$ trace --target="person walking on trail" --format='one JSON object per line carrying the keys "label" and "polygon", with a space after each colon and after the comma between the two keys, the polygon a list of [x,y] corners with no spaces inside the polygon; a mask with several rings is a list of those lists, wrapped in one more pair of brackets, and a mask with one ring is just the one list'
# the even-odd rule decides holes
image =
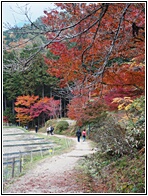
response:
{"label": "person walking on trail", "polygon": [[47,129],[47,134],[48,136],[50,132],[50,136],[51,135],[55,134],[53,133],[54,129],[52,126],[49,126]]}
{"label": "person walking on trail", "polygon": [[86,130],[84,129],[82,133],[83,143],[86,139]]}
{"label": "person walking on trail", "polygon": [[54,127],[52,125],[51,127],[51,132],[50,130],[51,135],[54,135],[54,131],[53,133],[54,130]]}
{"label": "person walking on trail", "polygon": [[38,131],[38,127],[39,126],[35,125],[35,130],[36,134]]}
{"label": "person walking on trail", "polygon": [[79,128],[76,133],[77,138],[78,142],[80,142],[81,132],[81,130]]}
{"label": "person walking on trail", "polygon": [[49,135],[50,131],[49,132],[49,127],[47,127],[46,132],[47,130],[47,135]]}

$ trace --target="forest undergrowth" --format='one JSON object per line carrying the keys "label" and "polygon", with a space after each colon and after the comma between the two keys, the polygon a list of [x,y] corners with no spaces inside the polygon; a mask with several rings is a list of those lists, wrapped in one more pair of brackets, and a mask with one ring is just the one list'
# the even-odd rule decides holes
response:
{"label": "forest undergrowth", "polygon": [[107,154],[108,153],[102,153],[98,152],[80,161],[78,168],[79,172],[80,170],[81,175],[76,176],[80,182],[83,178],[83,183],[87,184],[87,192],[98,193],[144,193],[145,191],[145,155],[143,154],[137,153],[132,159],[130,156],[126,155],[122,157],[113,157]]}

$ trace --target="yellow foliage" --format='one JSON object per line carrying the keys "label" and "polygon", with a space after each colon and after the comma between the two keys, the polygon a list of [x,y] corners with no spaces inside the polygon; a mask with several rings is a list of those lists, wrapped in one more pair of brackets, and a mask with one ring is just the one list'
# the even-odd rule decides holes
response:
{"label": "yellow foliage", "polygon": [[126,101],[132,102],[134,101],[129,98],[131,97],[124,97],[125,102]]}
{"label": "yellow foliage", "polygon": [[134,67],[138,67],[136,66],[140,67],[144,67],[146,65],[143,63],[138,63],[134,60],[136,59],[131,59],[134,61],[130,64],[130,68]]}
{"label": "yellow foliage", "polygon": [[114,98],[112,102],[113,103],[118,103],[123,99],[121,98]]}
{"label": "yellow foliage", "polygon": [[118,106],[118,110],[128,110],[130,106],[133,101],[133,99],[132,101],[130,97],[126,97],[122,98],[118,97],[119,98],[114,98],[112,102],[113,103],[118,103],[119,105]]}
{"label": "yellow foliage", "polygon": [[134,118],[132,119],[134,123],[136,123],[138,119],[136,118]]}
{"label": "yellow foliage", "polygon": [[118,106],[118,110],[120,110],[124,109],[124,103],[123,103]]}
{"label": "yellow foliage", "polygon": [[129,109],[131,105],[132,104],[128,104],[125,108],[126,111],[129,110]]}

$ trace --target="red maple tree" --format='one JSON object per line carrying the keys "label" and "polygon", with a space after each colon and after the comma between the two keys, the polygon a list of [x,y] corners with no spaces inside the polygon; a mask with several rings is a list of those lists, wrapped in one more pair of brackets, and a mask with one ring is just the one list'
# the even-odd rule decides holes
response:
{"label": "red maple tree", "polygon": [[[69,110],[68,114],[73,118],[74,115],[76,119],[83,119],[82,109],[80,110],[85,103],[85,97],[86,93],[100,100],[101,95],[111,106],[112,99],[116,96],[122,97],[127,95],[133,97],[141,96],[144,92],[145,68],[144,70],[145,54],[145,3],[92,3],[88,4],[84,3],[56,3],[56,5],[59,9],[48,12],[43,12],[47,15],[42,20],[50,29],[46,35],[49,40],[49,44],[47,44],[47,48],[51,51],[54,56],[49,59],[45,56],[45,61],[49,67],[48,73],[61,79],[61,87],[68,86],[75,97],[70,103],[77,108],[77,117],[73,107],[69,106]],[[79,87],[86,90],[82,92],[75,90]]]}
{"label": "red maple tree", "polygon": [[47,117],[51,117],[56,118],[59,116],[60,110],[60,100],[54,100],[53,96],[52,98],[45,97],[41,99],[38,102],[31,106],[30,111],[30,115],[33,119],[42,115],[47,115]]}
{"label": "red maple tree", "polygon": [[27,95],[25,96],[21,96],[17,97],[17,99],[15,103],[15,110],[17,113],[16,115],[17,121],[24,125],[36,118],[40,117],[43,121],[44,120],[46,115],[49,119],[49,117],[56,118],[59,116],[60,108],[60,100],[54,100],[54,98],[52,97],[50,98],[46,97],[39,99],[39,96],[35,96],[33,95],[31,96]]}

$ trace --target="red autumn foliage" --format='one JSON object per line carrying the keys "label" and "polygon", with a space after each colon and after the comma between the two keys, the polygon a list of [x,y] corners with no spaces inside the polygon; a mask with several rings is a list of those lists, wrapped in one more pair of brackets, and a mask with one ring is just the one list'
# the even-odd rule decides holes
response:
{"label": "red autumn foliage", "polygon": [[17,97],[17,101],[15,103],[15,110],[17,113],[16,117],[18,122],[20,122],[23,124],[25,124],[42,115],[46,115],[49,117],[54,117],[54,118],[58,116],[59,114],[60,106],[60,102],[59,100],[55,100],[52,98],[45,97],[41,99],[40,100],[38,96],[31,95],[33,96],[26,95],[28,96],[21,96]]}
{"label": "red autumn foliage", "polygon": [[[92,122],[96,119],[100,117],[102,111],[105,111],[107,108],[104,103],[103,99],[97,98],[96,97],[94,98],[90,96],[85,95],[81,95],[83,96],[74,97],[68,105],[68,113],[67,113],[69,118],[76,120],[78,125],[81,126],[86,122]],[[86,94],[86,89],[84,89],[84,90]],[[75,94],[76,96],[76,91]]]}
{"label": "red autumn foliage", "polygon": [[68,117],[72,119],[75,119],[77,121],[78,125],[80,125],[81,126],[84,120],[84,110],[86,106],[86,102],[88,101],[88,97],[86,97],[82,96],[82,97],[73,98],[68,106]]}
{"label": "red autumn foliage", "polygon": [[143,65],[139,66],[134,66],[134,67],[127,64],[123,64],[122,66],[115,66],[112,68],[110,68],[105,72],[103,80],[104,88],[108,90],[104,91],[104,99],[105,99],[107,104],[110,105],[110,109],[117,109],[117,104],[113,103],[112,104],[113,98],[119,97],[123,98],[124,97],[131,97],[131,99],[134,99],[141,96],[142,95],[144,95],[145,89],[145,68]]}
{"label": "red autumn foliage", "polygon": [[3,116],[3,121],[4,123],[8,123],[8,117],[7,116]]}
{"label": "red autumn foliage", "polygon": [[86,103],[86,92],[76,91],[76,86],[81,86],[81,89],[86,89],[87,93],[96,98],[104,98],[107,104],[111,107],[115,109],[115,106],[112,107],[111,103],[113,98],[118,97],[129,96],[133,99],[144,94],[145,74],[144,64],[145,58],[145,3],[94,3],[90,4],[82,3],[56,3],[56,7],[60,8],[56,11],[46,12],[43,21],[46,25],[50,26],[50,30],[46,35],[49,40],[53,42],[47,46],[50,51],[59,58],[51,58],[49,59],[45,57],[45,61],[48,65],[50,74],[61,79],[61,87],[69,85],[72,83],[74,87],[73,99],[68,107],[69,110],[68,115],[72,118],[83,121],[84,115],[83,107]]}
{"label": "red autumn foliage", "polygon": [[30,112],[30,116],[33,118],[39,117],[41,114],[45,114],[49,117],[53,117],[54,118],[58,116],[59,115],[60,107],[60,102],[59,100],[55,100],[52,98],[45,97],[41,99],[36,103],[32,106],[31,105]]}

